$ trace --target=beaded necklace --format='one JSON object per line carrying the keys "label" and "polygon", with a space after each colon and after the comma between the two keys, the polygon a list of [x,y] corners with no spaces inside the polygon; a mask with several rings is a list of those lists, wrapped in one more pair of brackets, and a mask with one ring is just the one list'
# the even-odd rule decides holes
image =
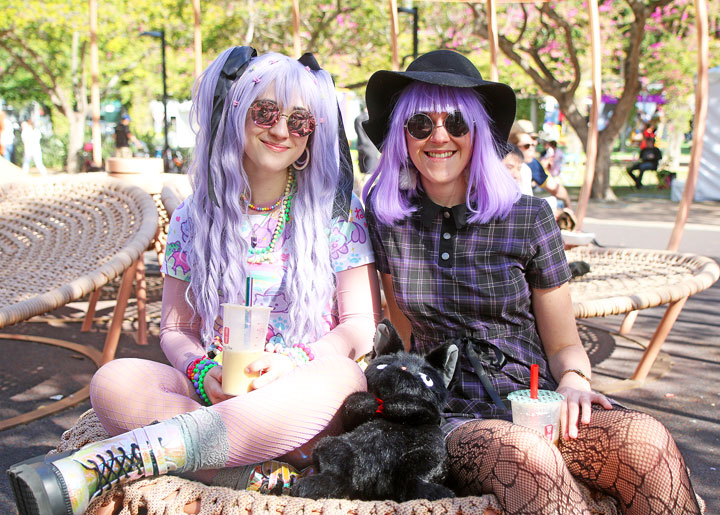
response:
{"label": "beaded necklace", "polygon": [[[269,206],[265,207],[261,207],[251,203],[248,203],[248,208],[255,211],[260,212],[269,212],[274,210],[281,205],[283,200],[284,196],[281,196],[275,203]],[[287,193],[287,187],[286,191],[284,195],[288,194]]]}
{"label": "beaded necklace", "polygon": [[[294,178],[292,171],[288,168],[288,174],[284,193],[276,202],[271,205],[263,207],[254,204],[250,202],[247,203],[247,207],[252,210],[259,212],[269,212],[274,210],[281,205],[284,198],[288,195],[290,187]],[[240,196],[243,201],[247,201],[244,193]]]}
{"label": "beaded necklace", "polygon": [[291,170],[288,174],[288,181],[286,185],[285,193],[280,200],[281,211],[272,235],[271,240],[268,246],[260,249],[252,247],[248,248],[247,263],[256,264],[265,262],[269,262],[273,259],[272,255],[276,245],[283,231],[286,224],[289,220],[293,194],[293,189],[295,182],[295,178],[294,174]]}

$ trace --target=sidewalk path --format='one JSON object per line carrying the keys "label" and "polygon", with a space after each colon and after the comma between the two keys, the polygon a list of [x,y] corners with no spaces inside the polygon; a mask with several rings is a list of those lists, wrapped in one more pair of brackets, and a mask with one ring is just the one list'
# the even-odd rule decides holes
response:
{"label": "sidewalk path", "polygon": [[[697,491],[706,501],[708,514],[720,513],[720,392],[717,381],[720,376],[720,281],[709,289],[689,298],[662,349],[663,361],[657,362],[650,375],[659,376],[636,388],[611,395],[629,407],[649,413],[663,422],[674,437],[691,471],[691,478]],[[588,232],[595,232],[597,241],[605,246],[665,249],[670,238],[678,210],[678,204],[668,200],[629,196],[616,203],[590,202],[583,229]],[[612,355],[593,369],[597,381],[615,380],[629,377],[635,368],[640,352],[634,341],[647,344],[663,315],[666,307],[658,307],[640,312],[629,340],[613,334],[616,345]],[[710,256],[720,263],[720,202],[692,204],[679,251]],[[587,320],[588,324],[606,331],[605,336],[619,329],[623,316]]]}

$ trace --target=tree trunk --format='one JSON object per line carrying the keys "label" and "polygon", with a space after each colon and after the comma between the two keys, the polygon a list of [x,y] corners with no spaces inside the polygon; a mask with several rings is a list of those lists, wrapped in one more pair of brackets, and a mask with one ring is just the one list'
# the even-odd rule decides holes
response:
{"label": "tree trunk", "polygon": [[65,113],[69,121],[69,139],[68,144],[67,167],[68,173],[77,173],[82,171],[83,158],[81,153],[84,142],[86,112],[80,112],[73,111]]}
{"label": "tree trunk", "polygon": [[592,186],[591,197],[595,199],[600,199],[610,201],[618,200],[610,185],[610,174],[611,156],[612,148],[616,135],[609,137],[605,134],[601,134],[598,139],[598,148],[595,169],[595,173]]}

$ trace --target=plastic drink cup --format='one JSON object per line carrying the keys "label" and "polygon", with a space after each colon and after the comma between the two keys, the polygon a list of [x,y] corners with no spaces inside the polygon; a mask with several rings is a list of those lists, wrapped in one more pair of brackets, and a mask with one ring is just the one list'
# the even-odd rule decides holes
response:
{"label": "plastic drink cup", "polygon": [[260,373],[250,374],[245,373],[245,369],[248,365],[261,357],[265,347],[269,318],[272,308],[264,306],[246,306],[238,304],[223,303],[223,321],[222,388],[223,392],[229,395],[238,395],[249,391],[250,384]]}
{"label": "plastic drink cup", "polygon": [[554,444],[558,445],[560,433],[560,412],[564,395],[554,391],[544,390],[538,390],[537,399],[531,398],[531,390],[519,390],[509,394],[508,398],[511,402],[513,423],[534,429],[538,431]]}

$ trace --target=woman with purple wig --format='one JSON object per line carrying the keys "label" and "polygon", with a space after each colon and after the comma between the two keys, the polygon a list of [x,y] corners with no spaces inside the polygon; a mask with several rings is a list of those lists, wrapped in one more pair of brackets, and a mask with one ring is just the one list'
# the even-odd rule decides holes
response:
{"label": "woman with purple wig", "polygon": [[[289,470],[306,466],[317,437],[340,432],[334,415],[347,395],[366,388],[364,375],[355,361],[371,350],[379,308],[379,288],[361,202],[352,195],[351,165],[331,78],[308,53],[298,61],[276,53],[258,57],[250,47],[234,47],[221,54],[196,81],[191,116],[197,137],[190,175],[194,193],[172,214],[165,264],[160,343],[171,365],[135,359],[118,359],[101,367],[91,382],[91,401],[96,414],[112,438],[89,445],[64,458],[53,457],[17,464],[9,471],[21,513],[83,513],[94,496],[116,482],[173,472],[228,486],[281,491]],[[221,350],[222,302],[272,306],[265,354],[245,369],[258,374],[249,393],[230,397],[222,392],[222,368],[214,358]]]}
{"label": "woman with purple wig", "polygon": [[[364,129],[382,153],[377,169],[364,189],[369,230],[391,318],[408,346],[423,354],[446,342],[458,346],[459,357],[450,386],[452,395],[444,414],[452,486],[460,495],[494,493],[507,513],[590,513],[577,483],[581,482],[614,496],[624,514],[700,513],[682,456],[664,426],[649,416],[621,407],[591,389],[591,366],[576,329],[568,283],[571,277],[557,224],[546,201],[522,194],[500,160],[515,116],[515,94],[508,85],[485,81],[471,62],[456,52],[440,49],[417,58],[405,72],[378,71],[369,80],[366,96],[369,116]],[[531,364],[539,365],[539,387],[564,394],[561,417],[562,436],[557,446],[536,430],[512,424],[508,393],[530,387]]]}

